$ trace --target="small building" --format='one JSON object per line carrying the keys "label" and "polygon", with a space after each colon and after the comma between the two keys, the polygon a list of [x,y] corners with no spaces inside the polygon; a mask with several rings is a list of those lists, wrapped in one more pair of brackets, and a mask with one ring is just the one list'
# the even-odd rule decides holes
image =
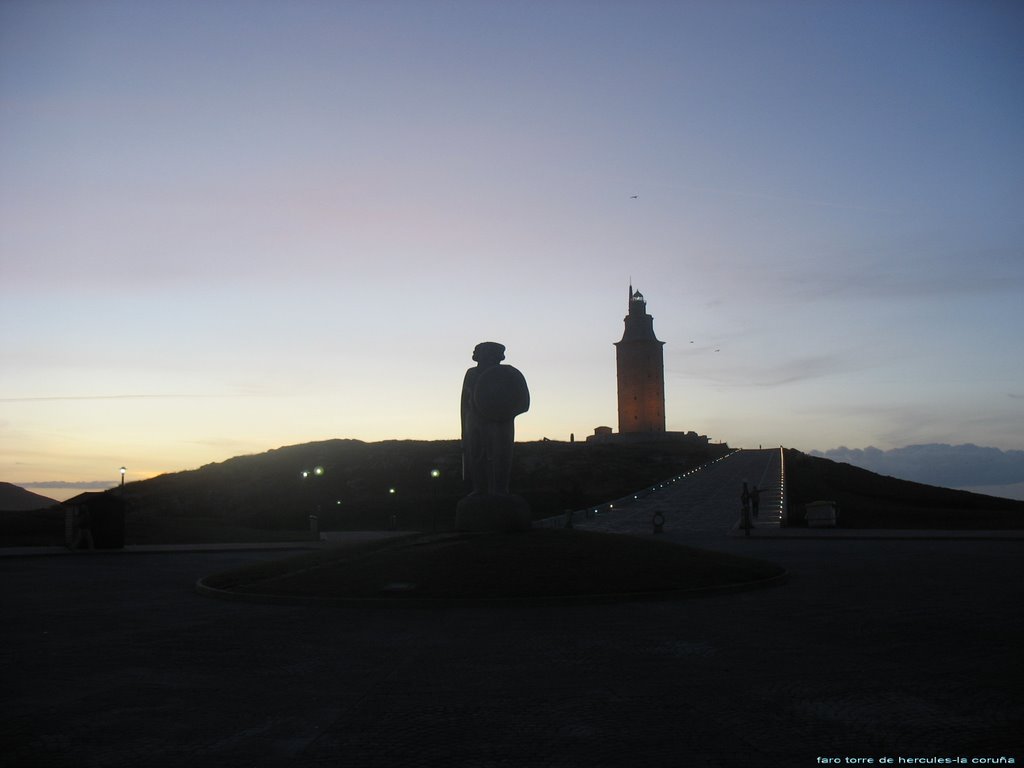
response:
{"label": "small building", "polygon": [[101,492],[88,492],[80,494],[63,502],[65,513],[65,545],[72,549],[119,549],[124,547],[125,537],[125,513],[124,502],[119,493],[112,490]]}
{"label": "small building", "polygon": [[641,432],[625,433],[613,433],[610,427],[595,427],[594,434],[587,436],[586,443],[613,442],[623,444],[656,443],[672,442],[679,443],[685,442],[695,449],[707,447],[710,443],[708,436],[699,434],[693,431],[684,432],[674,431],[668,431],[645,433]]}

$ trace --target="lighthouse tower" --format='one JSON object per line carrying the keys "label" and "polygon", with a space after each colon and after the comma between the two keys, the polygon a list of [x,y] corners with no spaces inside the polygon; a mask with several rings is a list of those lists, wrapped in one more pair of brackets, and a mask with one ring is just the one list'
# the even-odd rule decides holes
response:
{"label": "lighthouse tower", "polygon": [[619,433],[665,433],[665,412],[663,348],[664,343],[656,338],[653,329],[653,317],[646,312],[646,300],[639,291],[634,292],[630,284],[628,313],[624,319],[624,332],[621,340],[615,344],[617,369]]}

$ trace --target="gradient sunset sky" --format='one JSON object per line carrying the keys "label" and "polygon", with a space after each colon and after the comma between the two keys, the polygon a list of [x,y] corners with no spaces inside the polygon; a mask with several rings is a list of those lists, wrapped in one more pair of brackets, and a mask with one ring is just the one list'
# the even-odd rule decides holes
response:
{"label": "gradient sunset sky", "polygon": [[[4,0],[0,13],[0,482],[116,482],[122,464],[132,480],[320,438],[456,438],[460,384],[476,342],[498,340],[530,383],[533,407],[516,421],[518,440],[583,438],[599,425],[617,426],[614,347],[621,335],[629,281],[645,295],[665,352],[668,429],[696,431],[737,446],[783,445],[801,449],[968,442],[1009,450],[1024,444],[1024,3],[971,1],[544,2],[74,1]],[[78,490],[39,490],[61,499]]]}

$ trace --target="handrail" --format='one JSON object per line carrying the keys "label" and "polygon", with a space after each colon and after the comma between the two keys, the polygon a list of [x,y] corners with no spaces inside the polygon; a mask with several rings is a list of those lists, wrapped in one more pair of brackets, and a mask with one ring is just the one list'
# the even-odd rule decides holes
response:
{"label": "handrail", "polygon": [[626,506],[639,499],[678,481],[707,468],[716,463],[739,453],[743,449],[737,448],[728,453],[681,474],[615,499],[575,510],[567,511],[544,518],[534,520],[532,525],[539,525],[543,527],[553,527],[562,525],[568,520],[572,520],[577,512],[582,512],[586,520],[605,512],[610,512]]}
{"label": "handrail", "polygon": [[788,502],[785,475],[785,458],[784,449],[780,444],[780,510],[779,515],[780,525],[784,527],[788,524]]}

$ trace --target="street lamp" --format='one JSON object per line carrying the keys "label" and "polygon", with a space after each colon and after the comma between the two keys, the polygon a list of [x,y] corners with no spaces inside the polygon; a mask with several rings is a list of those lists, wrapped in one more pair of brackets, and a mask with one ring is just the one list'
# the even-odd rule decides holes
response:
{"label": "street lamp", "polygon": [[127,472],[126,467],[122,466],[120,469],[121,482],[120,484],[122,489],[125,481],[126,470]]}
{"label": "street lamp", "polygon": [[[309,515],[310,529],[314,536],[319,537],[319,516],[321,511],[320,494],[314,491],[315,501],[315,514]],[[316,477],[322,477],[325,471],[322,465],[318,465],[311,470],[305,469],[301,472],[302,479],[307,479],[311,476]]]}
{"label": "street lamp", "polygon": [[[431,483],[432,491],[432,532],[436,532],[436,519],[438,503],[437,496],[437,482]],[[430,471],[430,477],[435,480],[439,480],[441,473],[439,469],[435,468]]]}

